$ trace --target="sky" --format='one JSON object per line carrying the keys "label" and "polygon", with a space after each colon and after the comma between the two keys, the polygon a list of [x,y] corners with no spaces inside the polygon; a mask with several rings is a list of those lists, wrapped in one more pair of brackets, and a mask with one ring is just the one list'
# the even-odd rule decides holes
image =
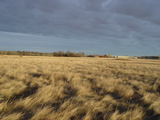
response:
{"label": "sky", "polygon": [[160,55],[160,0],[0,0],[0,50],[15,50],[34,51],[41,52],[68,51],[78,52],[82,51],[88,54],[101,54],[124,55],[140,56],[143,55]]}

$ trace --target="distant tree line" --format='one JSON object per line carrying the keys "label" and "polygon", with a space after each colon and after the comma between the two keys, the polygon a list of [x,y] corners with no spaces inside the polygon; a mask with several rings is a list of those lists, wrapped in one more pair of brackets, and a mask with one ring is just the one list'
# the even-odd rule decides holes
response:
{"label": "distant tree line", "polygon": [[[66,52],[62,51],[55,52],[49,53],[38,52],[26,51],[2,51],[1,49],[0,54],[1,55],[12,55],[27,56],[48,56],[63,57],[98,57],[102,58],[100,57],[105,58],[111,58],[115,57],[110,54],[106,55],[99,55],[93,54],[87,55],[83,52],[79,52],[77,53],[69,51]],[[137,58],[142,59],[160,59],[160,55],[158,56],[140,56]]]}
{"label": "distant tree line", "polygon": [[84,52],[74,53],[76,52],[66,51],[68,52],[61,51],[57,51],[59,52],[54,52],[52,53],[54,57],[55,56],[62,57],[60,56],[65,57],[84,57],[85,56]]}
{"label": "distant tree line", "polygon": [[76,52],[66,51],[68,52],[61,51],[50,53],[37,52],[23,51],[0,51],[0,55],[12,55],[27,56],[48,56],[63,57],[84,57],[85,55],[85,53],[84,52],[74,53]]}
{"label": "distant tree line", "polygon": [[141,57],[137,57],[140,59],[160,59],[160,56],[139,56]]}

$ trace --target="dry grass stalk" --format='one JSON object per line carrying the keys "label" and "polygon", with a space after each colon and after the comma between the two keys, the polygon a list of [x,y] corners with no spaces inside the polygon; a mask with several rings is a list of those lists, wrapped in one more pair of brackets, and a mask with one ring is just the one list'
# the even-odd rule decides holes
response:
{"label": "dry grass stalk", "polygon": [[1,57],[0,62],[0,119],[5,120],[109,120],[132,120],[155,119],[160,119],[160,100],[159,96],[160,92],[160,61],[152,60],[125,60],[90,58],[67,58],[45,57],[13,57]]}

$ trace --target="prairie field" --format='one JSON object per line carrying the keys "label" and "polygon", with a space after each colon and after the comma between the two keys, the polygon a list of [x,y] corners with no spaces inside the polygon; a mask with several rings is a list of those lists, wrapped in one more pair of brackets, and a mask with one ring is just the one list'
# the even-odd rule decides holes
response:
{"label": "prairie field", "polygon": [[7,56],[0,56],[0,120],[160,120],[160,60],[125,59],[97,58],[90,58],[80,57],[75,58],[67,57],[69,58],[59,57],[29,57]]}

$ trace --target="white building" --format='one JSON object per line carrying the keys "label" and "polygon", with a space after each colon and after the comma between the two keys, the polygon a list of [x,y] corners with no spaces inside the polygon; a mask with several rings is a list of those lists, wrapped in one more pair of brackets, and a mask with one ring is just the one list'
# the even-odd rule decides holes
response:
{"label": "white building", "polygon": [[114,56],[114,58],[118,58],[125,59],[137,59],[139,57],[131,56]]}

